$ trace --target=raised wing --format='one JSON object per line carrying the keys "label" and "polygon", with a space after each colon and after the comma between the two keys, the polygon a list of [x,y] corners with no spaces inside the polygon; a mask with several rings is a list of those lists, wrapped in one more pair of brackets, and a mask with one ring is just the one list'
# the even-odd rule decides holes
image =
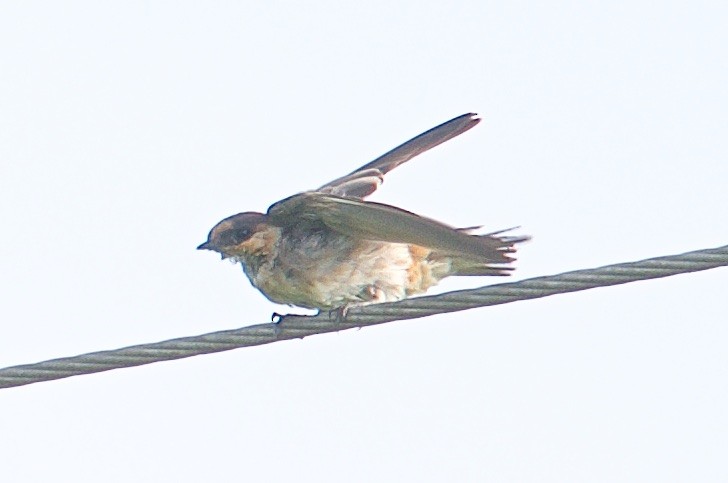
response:
{"label": "raised wing", "polygon": [[293,224],[322,223],[332,230],[352,237],[396,243],[412,244],[489,263],[508,263],[513,260],[507,254],[515,251],[514,244],[528,239],[528,237],[501,237],[490,235],[474,236],[441,223],[389,205],[315,192],[309,192],[295,195],[270,207],[268,214],[272,223],[287,226]]}
{"label": "raised wing", "polygon": [[337,179],[317,189],[317,192],[362,199],[374,192],[382,182],[385,174],[414,157],[430,149],[463,133],[478,124],[481,119],[473,112],[456,117],[415,137],[347,175]]}

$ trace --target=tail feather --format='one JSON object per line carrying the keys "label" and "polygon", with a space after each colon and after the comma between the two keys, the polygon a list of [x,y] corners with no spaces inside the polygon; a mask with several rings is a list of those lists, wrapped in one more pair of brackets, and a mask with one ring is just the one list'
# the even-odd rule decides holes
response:
{"label": "tail feather", "polygon": [[503,256],[503,262],[486,261],[482,259],[467,257],[461,255],[432,253],[431,256],[446,258],[450,261],[448,273],[443,276],[508,276],[516,268],[509,265],[516,259],[509,255],[517,251],[516,245],[530,240],[531,236],[523,235],[497,236],[521,227],[514,227],[482,234],[475,234],[481,227],[459,228],[459,230],[489,241]]}
{"label": "tail feather", "polygon": [[514,269],[516,268],[508,266],[497,266],[485,264],[475,264],[470,260],[458,260],[454,259],[450,267],[449,275],[460,276],[509,276]]}

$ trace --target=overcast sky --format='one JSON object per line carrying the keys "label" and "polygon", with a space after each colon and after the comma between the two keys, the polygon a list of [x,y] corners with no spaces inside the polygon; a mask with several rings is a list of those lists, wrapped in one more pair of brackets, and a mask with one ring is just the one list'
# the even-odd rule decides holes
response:
{"label": "overcast sky", "polygon": [[[238,267],[195,248],[219,219],[241,211],[263,211],[274,201],[341,176],[422,131],[464,112],[478,112],[484,119],[477,127],[391,173],[374,198],[460,227],[481,224],[493,230],[517,225],[534,240],[522,248],[514,280],[728,244],[728,54],[728,4],[717,2],[389,2],[359,2],[74,2],[1,2],[0,11],[0,367],[267,322],[276,307],[253,289]],[[168,481],[728,481],[728,269],[717,270],[349,331],[0,391],[0,464],[5,481],[151,482]],[[449,279],[439,291],[501,282],[482,279]]]}

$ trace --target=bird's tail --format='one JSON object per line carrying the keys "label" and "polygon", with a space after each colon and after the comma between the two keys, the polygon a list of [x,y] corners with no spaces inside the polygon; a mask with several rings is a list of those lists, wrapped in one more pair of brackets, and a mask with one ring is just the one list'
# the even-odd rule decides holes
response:
{"label": "bird's tail", "polygon": [[508,276],[516,268],[511,265],[516,259],[512,256],[516,251],[516,245],[530,240],[531,236],[521,235],[501,235],[520,227],[515,227],[482,234],[477,233],[482,227],[466,227],[458,230],[480,238],[489,246],[494,248],[503,255],[503,262],[497,262],[456,254],[445,254],[432,252],[429,258],[433,261],[438,261],[446,263],[436,263],[433,267],[435,277],[440,279],[449,276]]}

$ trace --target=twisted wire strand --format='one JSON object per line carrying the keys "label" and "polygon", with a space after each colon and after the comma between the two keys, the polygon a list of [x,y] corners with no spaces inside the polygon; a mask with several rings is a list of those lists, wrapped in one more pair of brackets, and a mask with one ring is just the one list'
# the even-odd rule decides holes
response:
{"label": "twisted wire strand", "polygon": [[0,388],[5,388],[134,366],[259,345],[348,329],[486,306],[502,304],[601,287],[706,270],[728,265],[728,246],[699,250],[686,253],[576,271],[430,296],[420,297],[393,303],[379,304],[351,309],[344,320],[337,320],[325,312],[314,317],[300,316],[287,316],[278,324],[269,323],[199,335],[50,360],[32,364],[14,366],[0,369]]}

